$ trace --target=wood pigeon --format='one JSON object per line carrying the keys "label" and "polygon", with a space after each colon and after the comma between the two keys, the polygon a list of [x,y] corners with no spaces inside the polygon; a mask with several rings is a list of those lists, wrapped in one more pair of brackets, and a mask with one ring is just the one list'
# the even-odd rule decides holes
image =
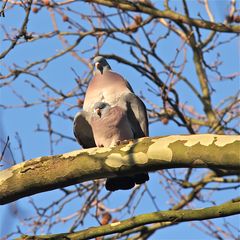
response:
{"label": "wood pigeon", "polygon": [[[148,122],[146,108],[140,98],[135,95],[129,83],[120,75],[111,71],[110,67],[106,60],[102,57],[96,57],[94,60],[97,70],[95,76],[88,86],[82,112],[77,113],[74,119],[74,134],[78,142],[83,148],[100,147],[106,147],[113,146],[124,140],[135,139],[142,137],[148,136]],[[131,176],[126,176],[110,178],[106,180],[106,190],[113,191],[121,189],[131,189],[135,184],[141,184],[150,179],[147,173],[142,173]]]}
{"label": "wood pigeon", "polygon": [[119,74],[112,71],[110,66],[104,57],[99,56],[94,58],[95,67],[96,67],[95,75],[91,82],[90,82],[88,87],[86,93],[83,106],[83,110],[89,112],[93,111],[93,107],[96,102],[108,102],[111,106],[114,105],[122,94],[133,93],[133,90],[129,83]]}
{"label": "wood pigeon", "polygon": [[95,142],[98,147],[104,147],[104,146],[108,147],[115,146],[120,141],[128,139],[133,139],[134,135],[127,117],[125,109],[118,105],[111,107],[108,103],[102,102],[97,102],[94,106],[94,113],[91,117],[90,122],[92,129]]}

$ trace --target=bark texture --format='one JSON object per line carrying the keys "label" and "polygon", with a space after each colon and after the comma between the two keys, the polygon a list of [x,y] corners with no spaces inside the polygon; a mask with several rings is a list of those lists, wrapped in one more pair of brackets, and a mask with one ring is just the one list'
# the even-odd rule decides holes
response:
{"label": "bark texture", "polygon": [[59,155],[42,157],[36,158],[16,165],[0,172],[0,204],[5,204],[16,200],[23,197],[32,195],[37,193],[51,190],[90,180],[122,175],[129,175],[144,171],[152,171],[169,168],[206,168],[217,169],[240,170],[240,158],[239,154],[240,144],[240,136],[232,136],[208,134],[200,135],[176,135],[163,137],[149,138],[143,138],[136,141],[110,148],[94,148],[86,150],[80,150]]}

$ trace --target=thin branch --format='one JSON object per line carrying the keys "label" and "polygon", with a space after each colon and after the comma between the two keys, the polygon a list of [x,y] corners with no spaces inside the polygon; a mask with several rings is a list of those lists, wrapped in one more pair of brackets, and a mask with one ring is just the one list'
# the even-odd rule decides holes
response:
{"label": "thin branch", "polygon": [[0,17],[3,16],[1,17],[5,17],[5,8],[7,4],[8,0],[4,0],[6,1],[4,2],[0,11]]}
{"label": "thin branch", "polygon": [[0,161],[2,161],[4,155],[9,143],[9,136],[8,136],[5,144],[1,154],[0,157]]}
{"label": "thin branch", "polygon": [[23,23],[17,36],[16,35],[13,41],[12,39],[12,42],[8,49],[7,49],[0,55],[0,59],[4,58],[15,46],[20,38],[23,37],[27,40],[31,37],[27,35],[27,26],[29,19],[29,14],[30,16],[32,1],[34,0],[29,0],[27,8],[25,9],[26,13]]}
{"label": "thin branch", "polygon": [[73,233],[68,233],[49,235],[35,236],[33,237],[25,235],[21,237],[27,240],[34,239],[36,238],[40,240],[47,239],[53,239],[57,240],[62,239],[76,239],[81,240],[91,239],[99,236],[103,236],[115,233],[120,233],[146,224],[170,222],[175,223],[191,221],[198,221],[210,219],[230,216],[235,215],[240,213],[239,202],[240,202],[240,198],[237,198],[225,203],[220,205],[201,209],[189,210],[163,211],[145,214],[139,215],[129,219],[105,225],[97,227],[92,227],[86,230],[81,231]]}
{"label": "thin branch", "polygon": [[218,31],[219,32],[234,32],[239,33],[240,31],[240,26],[220,23],[215,23],[204,20],[205,21],[198,19],[192,18],[188,18],[188,17],[175,12],[169,9],[162,11],[150,5],[147,5],[141,2],[129,2],[121,0],[116,1],[108,0],[86,0],[86,2],[95,3],[96,3],[110,7],[121,9],[127,11],[129,11],[145,13],[158,18],[167,18],[179,23],[182,23],[190,25],[201,28]]}

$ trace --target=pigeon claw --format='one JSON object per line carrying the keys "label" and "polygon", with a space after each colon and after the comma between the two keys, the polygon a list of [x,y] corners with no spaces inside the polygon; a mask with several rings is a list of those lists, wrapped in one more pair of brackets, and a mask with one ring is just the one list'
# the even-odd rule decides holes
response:
{"label": "pigeon claw", "polygon": [[132,143],[130,144],[134,143],[134,140],[132,139],[128,140],[121,140],[123,141],[120,140],[116,141],[116,144],[117,146],[123,144],[127,144]]}

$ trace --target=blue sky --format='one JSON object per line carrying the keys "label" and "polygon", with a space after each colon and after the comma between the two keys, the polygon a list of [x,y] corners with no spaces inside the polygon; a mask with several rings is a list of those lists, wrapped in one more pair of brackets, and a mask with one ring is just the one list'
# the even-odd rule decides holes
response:
{"label": "blue sky", "polygon": [[[20,135],[26,160],[29,159],[50,154],[48,134],[36,132],[37,124],[46,129],[47,124],[43,114],[46,105],[39,104],[30,108],[0,109],[1,123],[1,138],[10,137],[11,147],[16,162],[22,161],[16,138],[16,132]],[[50,63],[41,75],[48,83],[65,93],[76,87],[75,76],[71,69],[75,69],[80,75],[87,69],[69,54]],[[61,43],[54,38],[17,46],[3,61],[1,67],[1,73],[6,73],[5,64],[10,65],[14,62],[21,66],[27,65],[27,61],[35,61],[52,55],[62,49]],[[37,80],[26,75],[22,75],[13,83],[11,88],[0,88],[0,103],[6,105],[17,105],[21,104],[18,98],[13,94],[13,90],[20,92],[29,102],[38,102],[42,99],[40,94],[23,81],[32,80],[36,86],[41,87]],[[224,61],[220,69],[225,75],[239,70],[239,54],[236,50],[239,44],[236,38],[230,44],[219,46],[216,52],[205,55],[210,64],[215,60],[218,51]],[[147,91],[146,81],[155,88],[153,84],[138,74],[134,69],[111,60],[109,62],[114,70],[127,78],[138,95],[141,91],[156,104],[161,105],[163,101]],[[161,230],[150,239],[160,238],[165,239],[184,239],[200,239],[211,239],[187,223]],[[215,91],[212,95],[214,105],[219,103],[226,96],[233,95],[239,88],[239,83],[236,79],[230,82],[213,81]],[[28,27],[28,32],[43,32],[52,31],[49,13],[42,9],[38,14],[31,14],[31,20]],[[0,235],[14,230],[20,221],[11,217],[10,210],[14,203],[4,206],[0,206]],[[166,62],[171,61],[176,52],[176,48],[181,47],[181,41],[172,34],[167,41],[162,40],[158,49],[159,53]],[[185,129],[171,122],[167,126],[159,122],[150,125],[150,136],[159,136],[188,133]],[[23,9],[15,8],[6,12],[6,17],[0,19],[2,25],[9,29],[13,27],[19,27],[24,15]],[[156,200],[161,201],[162,209],[167,209],[168,198],[163,189],[159,187],[159,177],[156,173],[152,173],[148,186],[158,196]],[[102,47],[102,53],[107,54],[113,53],[128,59],[132,59],[127,48],[110,40]],[[187,89],[185,84],[180,83],[176,89],[181,97],[181,102],[190,103],[201,113],[202,107],[191,92]],[[72,122],[68,120],[63,120],[56,116],[53,120],[54,129],[59,129],[65,134],[72,137]],[[72,141],[63,140],[54,147],[54,154],[58,154],[79,149],[79,145]],[[55,199],[60,194],[58,189],[50,192],[38,194],[32,197],[38,204],[47,205],[51,199]],[[187,63],[184,73],[195,85],[197,80],[192,60],[192,53],[188,48],[187,55]],[[214,9],[215,16],[217,21],[221,21],[225,18],[226,6],[225,1],[220,1],[217,5],[215,0],[210,3]],[[22,216],[26,217],[31,216],[33,211],[28,206],[29,198],[23,198],[16,203]],[[129,192],[113,193],[109,206],[119,203],[125,199]],[[77,108],[69,110],[68,106],[76,103],[77,98],[67,100],[61,111],[65,110],[67,114],[75,115],[78,110]],[[140,207],[135,211],[138,214],[157,210],[152,207],[146,210],[149,198],[145,196]],[[214,197],[223,202],[237,193],[231,191],[217,193]],[[86,38],[77,49],[79,53],[97,43]],[[80,205],[75,201],[66,209],[65,214],[75,211]],[[194,1],[189,1],[193,11],[192,15],[201,10],[195,7]],[[9,44],[3,40],[3,35],[1,31],[1,51]],[[67,30],[66,24],[62,22],[59,16],[58,22],[61,29]],[[86,226],[96,225],[96,221],[89,217]],[[222,41],[229,39],[229,34],[222,34],[220,37]],[[56,226],[53,233],[62,232],[62,226]],[[49,89],[43,89],[44,93],[55,96]],[[230,217],[231,222],[238,222],[237,217]],[[162,33],[167,32],[163,27],[157,30]],[[203,207],[207,205],[199,203],[194,207]],[[141,33],[136,33],[136,37],[142,38]],[[69,37],[68,41],[73,42],[75,38]],[[180,53],[179,62],[184,58]],[[159,71],[163,68],[159,64]],[[128,217],[123,214],[122,219]],[[223,220],[216,220],[217,224]],[[207,34],[208,30],[201,33]],[[67,231],[66,225],[63,231]],[[90,57],[89,53],[84,55]],[[226,200],[226,192],[228,197]]]}

